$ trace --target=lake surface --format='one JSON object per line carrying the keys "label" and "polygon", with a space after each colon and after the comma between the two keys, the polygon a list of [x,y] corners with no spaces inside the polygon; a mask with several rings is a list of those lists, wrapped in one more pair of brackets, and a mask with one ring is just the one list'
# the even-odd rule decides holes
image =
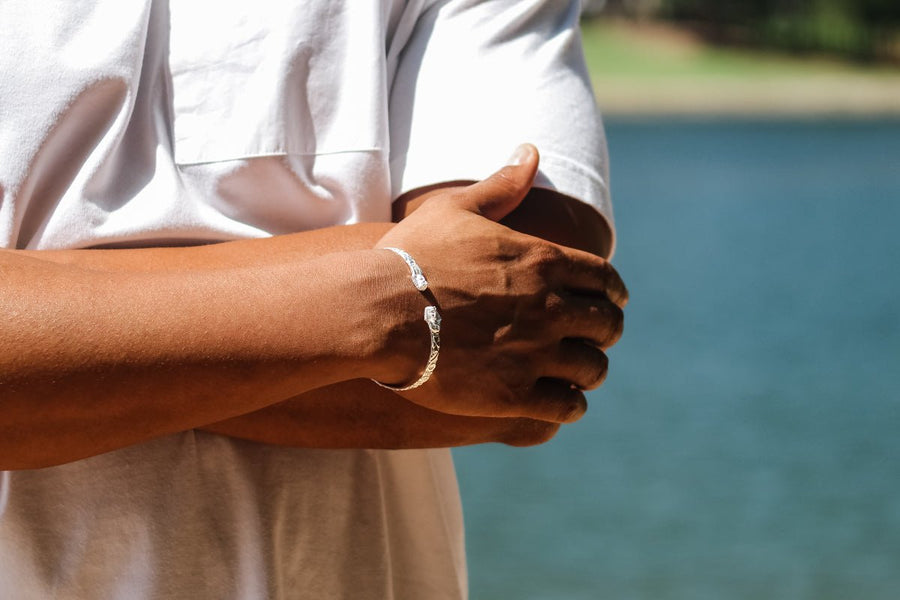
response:
{"label": "lake surface", "polygon": [[526,450],[486,446],[455,451],[465,505],[472,600],[564,599],[733,600],[738,599],[883,600],[900,598],[900,121],[840,122],[669,122],[607,123],[619,240],[615,263],[632,291],[623,340],[610,352],[611,368],[607,384],[590,394],[591,410],[580,423],[563,429],[551,444]]}

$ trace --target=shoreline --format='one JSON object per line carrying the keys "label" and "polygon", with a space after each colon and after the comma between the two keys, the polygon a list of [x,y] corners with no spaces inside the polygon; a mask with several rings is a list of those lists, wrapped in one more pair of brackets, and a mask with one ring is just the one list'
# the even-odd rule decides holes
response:
{"label": "shoreline", "polygon": [[595,96],[603,114],[627,117],[654,116],[820,118],[829,117],[851,119],[900,117],[900,77],[895,81],[870,81],[849,77],[835,77],[827,81],[779,80],[747,81],[683,80],[678,82],[624,81],[608,78],[594,79]]}
{"label": "shoreline", "polygon": [[900,117],[900,69],[876,65],[861,65],[824,58],[801,57],[742,49],[716,47],[706,43],[687,32],[667,25],[589,22],[583,28],[586,57],[597,100],[603,114],[618,117],[682,116],[689,117],[838,118],[847,119]]}

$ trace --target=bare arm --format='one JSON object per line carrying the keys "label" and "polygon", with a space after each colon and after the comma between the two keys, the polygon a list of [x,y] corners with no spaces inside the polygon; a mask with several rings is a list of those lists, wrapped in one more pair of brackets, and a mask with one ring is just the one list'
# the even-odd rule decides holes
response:
{"label": "bare arm", "polygon": [[483,417],[461,416],[434,411],[409,401],[364,379],[356,379],[311,391],[290,400],[233,419],[203,427],[207,431],[268,444],[313,448],[355,448],[388,449],[442,448],[493,442],[499,442],[517,446],[533,445],[549,440],[560,427],[559,423],[523,418]]}
{"label": "bare arm", "polygon": [[[316,388],[347,379],[351,372],[381,378],[402,376],[416,360],[404,368],[404,351],[401,340],[391,346],[391,361],[384,360],[382,343],[390,333],[373,329],[388,321],[369,318],[388,306],[402,304],[408,295],[397,288],[400,298],[387,285],[396,269],[389,256],[371,250],[338,252],[303,261],[250,260],[241,243],[207,248],[90,253],[109,267],[121,257],[121,268],[97,269],[65,263],[79,257],[60,253],[61,263],[38,259],[21,252],[0,253],[0,268],[4,282],[0,305],[5,322],[0,333],[0,466],[7,468],[34,467],[68,461],[246,413]],[[140,260],[156,266],[154,270],[128,269],[128,262]],[[285,241],[252,244],[262,254]],[[353,239],[354,233],[341,232],[342,237]]]}
{"label": "bare arm", "polygon": [[[559,428],[558,423],[521,418],[517,419],[465,417],[428,410],[366,380],[354,380],[313,391],[253,413],[203,427],[208,431],[261,442],[289,446],[331,448],[408,448],[447,447],[492,442],[525,445],[541,443],[551,438]],[[501,222],[518,231],[607,257],[611,244],[611,233],[607,222],[592,208],[577,200],[546,189],[533,188],[518,208]],[[400,222],[430,197],[467,186],[472,182],[451,182],[411,192],[394,203],[394,220]]]}
{"label": "bare arm", "polygon": [[[405,382],[421,368],[422,344],[412,332],[421,326],[416,293],[396,291],[397,258],[383,251],[333,252],[308,261],[271,258],[294,253],[289,244],[312,248],[338,231],[188,249],[44,253],[39,259],[22,252],[4,252],[0,262],[10,283],[0,301],[15,323],[0,333],[0,372],[5,390],[0,425],[5,468],[22,468],[66,462],[171,432],[223,421],[348,378],[349,374]],[[507,368],[491,372],[491,388],[457,386],[430,390],[427,398],[408,396],[412,401],[453,414],[487,417],[525,417],[557,422],[577,419],[583,411],[583,397],[571,384],[588,389],[602,378],[606,362],[592,353],[576,357],[542,351],[540,359],[526,364],[516,357],[528,349],[521,338],[488,342],[480,338],[485,328],[506,327],[510,310],[541,313],[541,306],[517,307],[521,300],[575,285],[604,290],[624,303],[624,288],[606,264],[544,246],[483,219],[482,214],[498,219],[520,202],[536,167],[536,155],[527,165],[509,169],[430,208],[411,225],[399,224],[385,235],[399,232],[404,243],[425,258],[449,314],[456,320],[462,343],[442,355],[442,368],[449,373],[474,370],[468,359],[478,349],[486,360],[502,359]],[[617,323],[585,312],[584,302],[558,312],[567,316],[528,334],[530,345],[555,348],[568,331],[585,331],[599,347],[617,337]],[[471,273],[440,268],[447,242],[431,232],[449,227],[459,235]],[[377,226],[341,228],[339,236],[360,243]],[[506,272],[518,273],[533,286],[508,290]],[[571,383],[533,385],[546,373],[563,375]],[[499,259],[505,261],[499,290],[494,272]],[[533,277],[533,253],[545,277]],[[484,293],[488,302],[466,300]],[[347,325],[347,314],[361,319]]]}
{"label": "bare arm", "polygon": [[[253,413],[204,427],[208,431],[261,442],[290,446],[330,448],[407,448],[446,447],[491,442],[525,445],[541,443],[551,438],[559,428],[558,423],[528,419],[462,417],[425,409],[365,380],[356,380],[313,391]],[[606,257],[612,244],[608,223],[594,209],[577,200],[550,190],[533,188],[517,209],[500,222],[517,231]],[[450,182],[411,192],[394,203],[394,221],[402,221],[431,197],[467,186],[472,182]]]}
{"label": "bare arm", "polygon": [[[512,418],[466,417],[430,411],[364,379],[356,379],[323,387],[254,412],[200,427],[211,432],[266,443],[299,447],[334,448],[410,448],[445,447],[488,442],[503,442],[515,445],[535,444],[550,438],[560,426],[556,423]],[[203,267],[222,268],[244,264],[282,263],[288,261],[306,260],[344,249],[369,249],[392,225],[386,222],[320,230],[299,236],[285,236],[268,240],[252,240],[206,246],[188,252],[175,248],[116,250],[42,251],[22,253],[32,257],[93,270],[137,272],[165,272],[176,259],[185,267],[195,269]]]}

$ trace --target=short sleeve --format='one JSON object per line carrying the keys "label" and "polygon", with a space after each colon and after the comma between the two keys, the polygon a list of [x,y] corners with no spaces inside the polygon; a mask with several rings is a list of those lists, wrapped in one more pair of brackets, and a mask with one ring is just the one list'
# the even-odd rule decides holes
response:
{"label": "short sleeve", "polygon": [[390,95],[391,175],[394,198],[412,189],[446,181],[482,179],[503,165],[516,146],[523,142],[535,143],[541,154],[541,167],[535,184],[577,198],[595,207],[613,227],[608,185],[608,161],[604,133],[583,58],[579,29],[580,3],[576,0],[451,0],[436,3],[423,12],[401,54],[392,83]]}

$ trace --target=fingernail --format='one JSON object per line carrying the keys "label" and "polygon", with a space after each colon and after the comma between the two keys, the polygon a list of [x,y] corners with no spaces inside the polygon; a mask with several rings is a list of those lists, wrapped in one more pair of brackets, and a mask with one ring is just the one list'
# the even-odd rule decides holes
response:
{"label": "fingernail", "polygon": [[508,166],[517,166],[523,164],[530,156],[532,152],[532,147],[528,144],[520,144],[515,150],[508,160],[507,163]]}

